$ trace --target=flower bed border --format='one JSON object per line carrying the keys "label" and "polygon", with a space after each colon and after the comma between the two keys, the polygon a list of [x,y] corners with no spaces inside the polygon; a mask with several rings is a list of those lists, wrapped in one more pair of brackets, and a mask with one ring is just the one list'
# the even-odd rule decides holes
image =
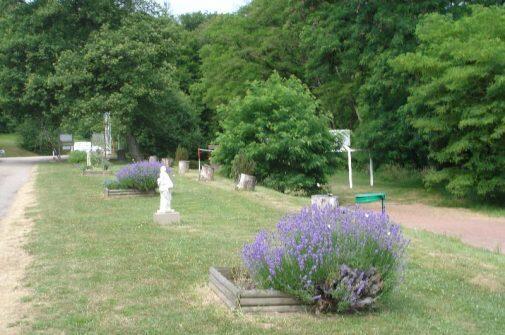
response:
{"label": "flower bed border", "polygon": [[105,188],[104,191],[104,195],[107,197],[111,197],[132,196],[152,196],[156,195],[156,191],[151,191],[147,192],[131,189],[111,189]]}
{"label": "flower bed border", "polygon": [[230,268],[224,267],[211,267],[209,270],[209,286],[224,303],[232,310],[240,310],[244,313],[273,312],[279,313],[302,312],[307,311],[307,306],[295,298],[287,294],[274,290],[246,289],[242,289],[235,285],[230,278]]}
{"label": "flower bed border", "polygon": [[98,170],[84,170],[82,174],[85,176],[97,176],[111,175],[113,174],[112,171],[108,170],[102,170],[104,171]]}

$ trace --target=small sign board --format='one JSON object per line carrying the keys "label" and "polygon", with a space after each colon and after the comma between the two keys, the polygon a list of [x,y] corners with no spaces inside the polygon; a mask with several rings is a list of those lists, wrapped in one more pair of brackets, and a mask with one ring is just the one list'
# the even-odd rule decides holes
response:
{"label": "small sign board", "polygon": [[60,134],[59,139],[61,143],[69,143],[73,142],[73,136],[70,134]]}
{"label": "small sign board", "polygon": [[84,142],[75,142],[74,145],[74,151],[81,151],[86,152],[91,151],[92,146],[91,142],[86,142],[82,141]]}

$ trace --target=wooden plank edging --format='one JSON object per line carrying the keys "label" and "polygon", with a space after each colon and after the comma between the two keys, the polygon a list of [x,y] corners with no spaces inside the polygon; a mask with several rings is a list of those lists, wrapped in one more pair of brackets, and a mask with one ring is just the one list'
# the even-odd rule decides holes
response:
{"label": "wooden plank edging", "polygon": [[233,310],[240,309],[245,313],[266,312],[276,312],[280,313],[299,312],[307,311],[307,306],[301,301],[290,295],[274,290],[248,290],[240,288],[235,285],[230,277],[230,269],[222,267],[211,267],[209,270],[209,285],[211,288],[227,306]]}

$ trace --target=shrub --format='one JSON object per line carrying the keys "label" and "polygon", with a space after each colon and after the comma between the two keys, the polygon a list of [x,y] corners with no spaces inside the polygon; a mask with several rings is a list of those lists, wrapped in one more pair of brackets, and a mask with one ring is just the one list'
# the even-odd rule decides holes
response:
{"label": "shrub", "polygon": [[237,154],[232,162],[232,170],[231,174],[233,178],[237,179],[240,175],[242,173],[249,175],[254,175],[255,170],[256,168],[256,164],[253,160],[248,158],[243,152],[239,152],[241,153]]}
{"label": "shrub", "polygon": [[76,164],[85,163],[87,158],[87,156],[86,152],[80,151],[73,151],[69,153],[68,161],[69,163]]}
{"label": "shrub", "polygon": [[122,188],[120,182],[119,184],[118,180],[112,179],[106,179],[103,184],[105,188],[110,189],[120,189]]}
{"label": "shrub", "polygon": [[162,163],[156,162],[140,161],[142,162],[133,163],[126,166],[117,172],[116,176],[119,188],[130,189],[135,189],[141,191],[154,191],[157,187],[157,180]]}
{"label": "shrub", "polygon": [[175,159],[177,162],[182,161],[187,161],[189,158],[188,150],[184,147],[180,146],[178,146],[176,150],[175,157]]}
{"label": "shrub", "polygon": [[256,162],[255,176],[265,185],[281,191],[305,192],[310,193],[317,190],[317,184],[325,184],[330,165],[335,155],[332,151],[335,146],[335,139],[330,133],[326,118],[317,114],[317,102],[306,87],[297,78],[283,79],[275,72],[266,82],[254,82],[244,98],[235,100],[220,109],[223,130],[217,139],[219,146],[213,153],[214,160],[221,165],[224,172],[230,176],[233,174],[232,169],[234,159],[239,152]]}
{"label": "shrub", "polygon": [[306,302],[315,302],[322,311],[352,311],[369,307],[379,299],[388,295],[400,279],[404,265],[404,254],[408,241],[403,237],[399,226],[390,222],[389,218],[381,213],[364,211],[358,208],[328,207],[320,209],[315,206],[303,209],[300,213],[285,216],[278,224],[275,232],[260,231],[253,243],[245,246],[243,250],[243,260],[253,279],[262,287],[277,289],[296,296]]}
{"label": "shrub", "polygon": [[103,153],[99,151],[95,152],[92,152],[90,158],[91,162],[91,166],[94,168],[99,168],[104,170],[108,170],[110,166],[110,163],[108,159],[104,157]]}
{"label": "shrub", "polygon": [[45,125],[33,119],[27,119],[19,125],[17,129],[21,139],[20,146],[25,149],[41,154],[51,154],[53,149],[58,148],[58,134],[56,130],[50,129]]}

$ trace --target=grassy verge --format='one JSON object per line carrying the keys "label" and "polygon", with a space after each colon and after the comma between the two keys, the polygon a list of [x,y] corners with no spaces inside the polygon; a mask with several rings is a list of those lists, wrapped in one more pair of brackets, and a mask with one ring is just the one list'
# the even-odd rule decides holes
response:
{"label": "grassy verge", "polygon": [[173,205],[181,214],[183,220],[181,224],[163,228],[152,223],[152,215],[158,205],[158,198],[103,199],[100,177],[86,177],[67,164],[45,164],[40,167],[37,181],[38,205],[34,214],[36,222],[29,248],[35,259],[26,281],[34,292],[28,300],[33,306],[33,320],[25,324],[26,333],[111,334],[355,334],[453,334],[502,334],[505,324],[505,256],[468,247],[455,240],[427,233],[406,231],[412,240],[409,252],[410,261],[404,283],[389,302],[374,313],[338,316],[317,316],[309,314],[281,315],[244,315],[228,312],[207,287],[208,268],[213,265],[234,265],[240,262],[240,251],[243,244],[251,240],[260,228],[271,228],[285,212],[296,208],[308,200],[291,197],[261,188],[255,193],[233,192],[231,182],[221,179],[208,183],[197,183],[194,173],[184,177],[176,177]]}
{"label": "grassy verge", "polygon": [[19,137],[15,134],[0,134],[0,149],[4,149],[6,153],[5,157],[18,157],[37,156],[37,154],[26,150],[21,148],[19,144]]}

